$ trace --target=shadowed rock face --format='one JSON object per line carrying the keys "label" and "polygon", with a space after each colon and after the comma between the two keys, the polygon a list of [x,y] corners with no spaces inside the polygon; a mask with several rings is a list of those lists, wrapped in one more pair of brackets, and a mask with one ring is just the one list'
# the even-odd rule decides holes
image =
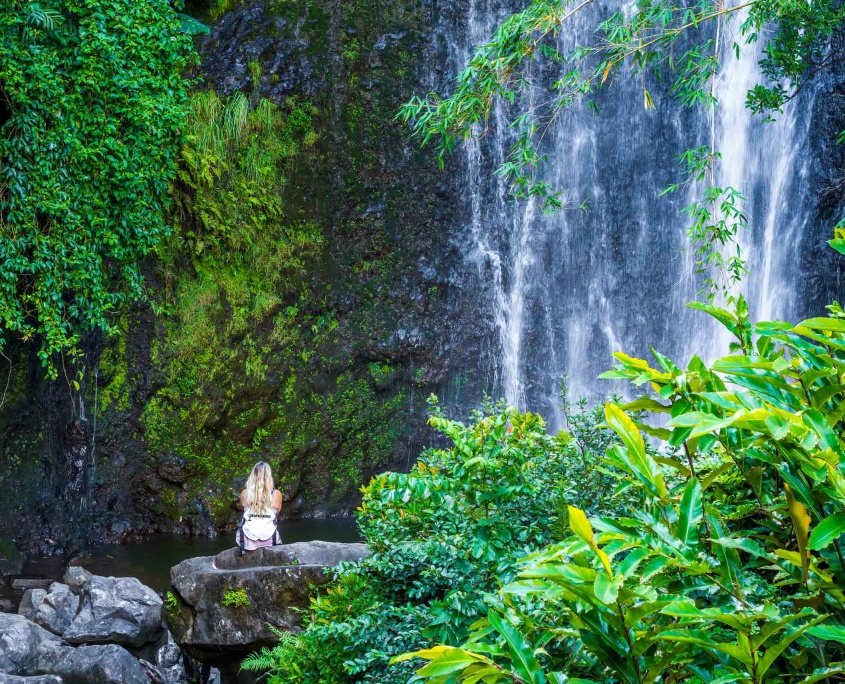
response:
{"label": "shadowed rock face", "polygon": [[148,678],[139,662],[126,650],[114,644],[76,647],[69,646],[58,637],[30,621],[22,615],[0,614],[0,682],[14,682],[18,680],[4,676],[36,676],[50,674],[58,677],[39,677],[35,680],[23,679],[41,684],[58,681],[68,684],[148,684]]}
{"label": "shadowed rock face", "polygon": [[268,547],[240,557],[237,549],[227,550],[213,557],[202,557],[187,560],[171,569],[171,591],[178,604],[167,608],[167,618],[176,641],[199,660],[214,661],[237,655],[277,641],[268,623],[281,630],[296,632],[300,630],[302,615],[296,609],[307,608],[309,600],[309,586],[325,584],[332,575],[325,570],[344,562],[358,561],[369,554],[368,546],[361,544],[347,544],[316,541]]}

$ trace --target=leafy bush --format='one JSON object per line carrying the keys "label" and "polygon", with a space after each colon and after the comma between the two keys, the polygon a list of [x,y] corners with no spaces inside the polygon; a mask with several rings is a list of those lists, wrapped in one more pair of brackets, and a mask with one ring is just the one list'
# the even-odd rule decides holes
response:
{"label": "leafy bush", "polygon": [[[660,682],[744,683],[840,681],[845,673],[845,593],[845,562],[839,541],[845,527],[842,421],[845,411],[845,311],[834,303],[827,318],[813,318],[795,326],[775,321],[750,325],[746,304],[740,297],[730,310],[695,304],[721,322],[736,337],[732,354],[708,366],[695,356],[684,371],[655,351],[656,365],[619,353],[619,365],[604,377],[628,379],[636,385],[648,384],[657,395],[622,406],[606,405],[606,421],[623,443],[610,446],[603,461],[624,488],[635,493],[639,503],[623,516],[609,509],[591,520],[578,508],[570,508],[571,537],[525,559],[515,580],[489,599],[489,611],[461,649],[447,643],[415,654],[431,661],[418,672],[429,683],[464,682],[622,682],[629,684]],[[667,420],[660,428],[628,415],[625,410],[665,415]],[[654,436],[665,447],[659,459],[647,451],[643,433]]]}
{"label": "leafy bush", "polygon": [[122,301],[144,297],[138,263],[170,232],[166,214],[187,108],[185,71],[194,58],[191,39],[169,0],[43,0],[39,3],[11,0],[0,13],[0,295],[0,346],[4,332],[41,339],[40,359],[54,377],[53,354],[74,350],[85,330],[111,330],[115,322],[112,314]]}
{"label": "leafy bush", "polygon": [[251,602],[249,597],[243,589],[237,590],[225,590],[222,605],[229,607],[245,607],[249,606]]}
{"label": "leafy bush", "polygon": [[[456,644],[467,637],[474,622],[488,613],[484,596],[516,577],[518,558],[562,537],[566,505],[590,506],[601,489],[610,491],[608,476],[592,468],[583,488],[569,485],[583,479],[585,463],[595,456],[589,449],[581,452],[568,434],[550,437],[540,416],[498,406],[488,406],[467,425],[446,418],[435,404],[429,423],[452,442],[448,449],[427,449],[409,474],[385,473],[373,479],[363,490],[363,502],[359,512],[360,528],[373,553],[366,560],[342,567],[327,593],[312,598],[310,617],[302,637],[282,640],[277,647],[247,659],[245,669],[271,669],[270,682],[368,682],[382,684],[406,682],[413,669],[408,663],[389,665],[392,657],[435,640]],[[590,443],[588,432],[595,429],[596,415],[576,411],[584,444]]]}

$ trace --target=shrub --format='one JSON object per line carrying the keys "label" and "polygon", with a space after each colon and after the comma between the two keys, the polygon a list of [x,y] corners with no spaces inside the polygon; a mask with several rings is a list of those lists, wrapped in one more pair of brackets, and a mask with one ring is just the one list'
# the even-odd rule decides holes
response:
{"label": "shrub", "polygon": [[[594,469],[581,489],[568,484],[583,478],[584,463],[594,457],[589,450],[581,452],[568,434],[549,436],[544,421],[536,414],[518,412],[498,404],[474,414],[468,425],[446,418],[434,403],[430,424],[452,442],[449,449],[427,449],[409,474],[385,473],[373,479],[363,490],[363,502],[358,514],[361,531],[373,554],[359,563],[342,566],[327,593],[313,597],[304,635],[245,660],[244,669],[271,669],[270,682],[362,682],[384,684],[406,682],[413,671],[408,663],[389,664],[392,657],[435,640],[456,644],[467,637],[474,623],[488,612],[484,596],[516,577],[517,560],[562,537],[566,505],[588,506],[601,488],[609,489],[609,476]],[[595,415],[582,416],[583,435],[595,427]]]}
{"label": "shrub", "polygon": [[[739,297],[731,310],[695,304],[718,320],[736,337],[732,354],[708,366],[695,356],[684,371],[655,351],[656,365],[618,353],[619,365],[604,376],[649,385],[657,395],[622,406],[607,404],[606,421],[622,442],[609,447],[603,461],[622,487],[635,494],[638,504],[625,516],[610,509],[590,519],[578,507],[570,507],[570,537],[525,559],[515,580],[487,601],[490,610],[461,649],[447,643],[415,654],[431,661],[417,673],[428,682],[623,682],[627,684],[670,682],[763,684],[778,681],[812,682],[842,680],[845,637],[845,565],[839,539],[845,530],[842,420],[845,415],[845,311],[834,303],[827,318],[813,318],[795,326],[779,322],[750,323],[745,302]],[[660,428],[625,412],[643,411],[669,418]],[[661,456],[649,453],[642,433],[650,434],[663,445]]]}

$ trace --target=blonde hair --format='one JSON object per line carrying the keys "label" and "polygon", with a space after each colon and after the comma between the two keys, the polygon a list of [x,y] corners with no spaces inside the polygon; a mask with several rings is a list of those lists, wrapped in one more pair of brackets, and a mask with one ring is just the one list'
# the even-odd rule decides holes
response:
{"label": "blonde hair", "polygon": [[271,509],[274,489],[274,482],[270,466],[265,462],[261,461],[255,464],[247,481],[246,490],[247,506],[254,513],[259,515],[264,514]]}

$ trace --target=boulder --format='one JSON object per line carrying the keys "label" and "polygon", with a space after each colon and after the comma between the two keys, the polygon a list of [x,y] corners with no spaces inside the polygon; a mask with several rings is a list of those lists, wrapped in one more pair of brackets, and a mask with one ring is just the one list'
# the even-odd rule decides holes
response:
{"label": "boulder", "polygon": [[79,598],[71,592],[67,584],[52,583],[48,591],[37,589],[28,590],[24,595],[19,608],[19,613],[51,632],[58,635],[63,635],[75,617],[79,603]]}
{"label": "boulder", "polygon": [[29,677],[13,675],[9,675],[0,673],[0,684],[63,684],[60,677],[51,675],[42,675]]}
{"label": "boulder", "polygon": [[143,666],[125,649],[115,644],[72,647],[57,643],[45,645],[38,650],[33,673],[47,673],[59,676],[64,684],[150,684]]}
{"label": "boulder", "polygon": [[116,645],[106,645],[75,647],[67,645],[58,637],[20,615],[10,614],[0,614],[0,674],[5,675],[24,675],[21,681],[39,684],[50,684],[57,682],[72,684],[148,684],[147,677],[138,661],[126,650]]}
{"label": "boulder", "polygon": [[89,578],[80,591],[78,612],[63,635],[65,640],[73,644],[97,644],[110,643],[137,649],[163,637],[162,612],[162,600],[155,592],[135,578],[124,578],[104,577],[94,575]]}
{"label": "boulder", "polygon": [[47,646],[59,645],[61,641],[58,637],[35,624],[22,615],[6,613],[0,613],[0,673],[16,675],[27,674],[38,674],[36,663],[39,651]]}
{"label": "boulder", "polygon": [[72,593],[77,594],[81,592],[85,585],[92,576],[90,572],[79,566],[69,566],[66,570],[64,577],[64,583],[69,586]]}
{"label": "boulder", "polygon": [[27,589],[24,593],[18,608],[18,613],[29,620],[33,620],[36,609],[43,601],[47,594],[46,589]]}
{"label": "boulder", "polygon": [[168,632],[166,641],[159,649],[156,654],[156,666],[163,676],[165,684],[187,684],[187,678],[183,655],[180,648],[173,639],[172,635]]}
{"label": "boulder", "polygon": [[312,541],[263,548],[241,557],[235,548],[214,556],[189,559],[171,569],[171,591],[174,601],[168,606],[167,617],[176,641],[198,660],[211,660],[223,653],[245,652],[278,641],[268,624],[278,629],[299,632],[303,614],[299,611],[309,606],[309,586],[323,584],[330,580],[331,574],[325,570],[345,561],[349,562],[363,559],[369,552],[366,545]]}

